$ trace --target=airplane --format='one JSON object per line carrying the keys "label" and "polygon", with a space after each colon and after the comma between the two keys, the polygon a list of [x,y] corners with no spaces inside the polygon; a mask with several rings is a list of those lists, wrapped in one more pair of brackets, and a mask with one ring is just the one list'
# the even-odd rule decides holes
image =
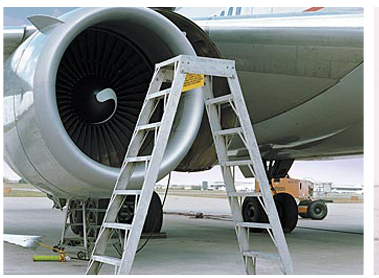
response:
{"label": "airplane", "polygon": [[[67,200],[100,199],[104,208],[111,194],[153,72],[154,64],[180,54],[230,59],[234,61],[269,179],[285,177],[295,160],[310,160],[359,155],[363,155],[363,9],[314,7],[292,8],[246,8],[230,7],[217,9],[204,16],[191,12],[191,8],[124,8],[82,8],[73,10],[59,17],[36,15],[28,17],[33,26],[12,27],[4,29],[4,160],[15,172],[54,201],[55,207],[61,209],[67,204]],[[216,165],[216,155],[204,108],[201,87],[183,95],[161,168],[159,180],[172,171],[192,172],[208,170]],[[297,203],[290,194],[280,193],[282,197],[275,199],[284,231],[290,232],[297,226]],[[160,199],[155,192],[145,225],[146,231],[160,231],[163,215]],[[254,196],[244,200],[243,215],[248,222],[262,220],[262,209]],[[145,167],[136,166],[129,189],[140,189]],[[238,140],[232,140],[230,155],[240,159],[248,155]],[[225,82],[215,78],[213,85],[214,95],[219,96],[229,93]],[[224,117],[223,127],[233,127],[236,123],[234,117]],[[82,223],[81,212],[69,219],[73,223]],[[244,167],[239,167],[245,177],[252,177],[252,173]],[[151,142],[144,146],[147,152]]]}

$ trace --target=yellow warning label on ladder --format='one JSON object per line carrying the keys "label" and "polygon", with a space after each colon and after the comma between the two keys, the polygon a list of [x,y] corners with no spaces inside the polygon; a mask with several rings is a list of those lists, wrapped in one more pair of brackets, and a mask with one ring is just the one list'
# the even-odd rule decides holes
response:
{"label": "yellow warning label on ladder", "polygon": [[187,74],[186,77],[182,90],[182,92],[184,92],[200,87],[204,86],[204,75],[202,74]]}

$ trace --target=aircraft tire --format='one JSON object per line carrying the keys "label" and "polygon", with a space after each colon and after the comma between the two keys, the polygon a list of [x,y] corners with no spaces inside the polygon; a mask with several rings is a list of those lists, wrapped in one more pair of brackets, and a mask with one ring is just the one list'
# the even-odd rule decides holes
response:
{"label": "aircraft tire", "polygon": [[315,202],[311,202],[308,206],[308,214],[311,219],[316,220],[321,220],[325,218],[328,212],[327,207],[325,203],[320,201],[313,201]]}
{"label": "aircraft tire", "polygon": [[[246,197],[244,200],[242,207],[242,212],[243,218],[245,222],[251,222],[268,223],[268,219],[266,214],[264,210],[257,197]],[[260,229],[255,229],[253,228],[249,230],[252,232],[261,232],[264,230]]]}
{"label": "aircraft tire", "polygon": [[298,220],[298,208],[297,204],[295,200],[290,194],[284,193],[279,193],[274,196],[274,199],[277,206],[278,213],[281,223],[283,230],[285,233],[289,233],[293,231],[296,227]]}
{"label": "aircraft tire", "polygon": [[163,213],[162,204],[159,195],[155,192],[153,192],[153,194],[151,202],[145,222],[143,230],[144,233],[159,233],[161,230],[163,222]]}
{"label": "aircraft tire", "polygon": [[[162,204],[159,195],[155,192],[153,192],[151,202],[145,222],[143,230],[143,233],[159,233],[161,230],[163,222],[163,213]],[[119,214],[118,218],[120,223],[126,223],[131,224],[134,214],[134,202],[135,196],[128,196]]]}

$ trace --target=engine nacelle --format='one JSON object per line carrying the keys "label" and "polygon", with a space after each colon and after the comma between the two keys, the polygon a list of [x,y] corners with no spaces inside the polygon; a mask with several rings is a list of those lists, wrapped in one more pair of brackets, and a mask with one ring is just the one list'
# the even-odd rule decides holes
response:
{"label": "engine nacelle", "polygon": [[[153,72],[154,64],[180,54],[196,55],[196,51],[186,35],[171,20],[154,10],[143,8],[86,8],[76,10],[61,17],[62,22],[35,33],[20,46],[7,61],[4,68],[4,151],[6,161],[13,170],[32,184],[49,194],[54,193],[56,197],[63,198],[74,195],[78,197],[106,197],[110,195],[115,182]],[[178,167],[194,143],[203,119],[202,89],[197,89],[183,95],[158,178],[162,178],[168,173]],[[134,188],[140,188],[145,166],[141,165],[134,172],[132,182]],[[202,144],[208,148],[212,143]],[[206,168],[212,165],[208,160]]]}

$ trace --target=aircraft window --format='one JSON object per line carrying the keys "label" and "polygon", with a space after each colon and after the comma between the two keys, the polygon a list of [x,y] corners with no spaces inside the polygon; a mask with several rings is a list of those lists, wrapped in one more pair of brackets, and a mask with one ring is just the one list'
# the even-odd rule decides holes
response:
{"label": "aircraft window", "polygon": [[236,15],[240,15],[241,14],[241,10],[242,8],[241,7],[237,7],[236,11]]}
{"label": "aircraft window", "polygon": [[228,16],[231,16],[233,12],[233,8],[231,8],[233,7],[229,8],[228,12]]}
{"label": "aircraft window", "polygon": [[220,16],[224,16],[225,15],[225,11],[222,11],[220,15]]}

